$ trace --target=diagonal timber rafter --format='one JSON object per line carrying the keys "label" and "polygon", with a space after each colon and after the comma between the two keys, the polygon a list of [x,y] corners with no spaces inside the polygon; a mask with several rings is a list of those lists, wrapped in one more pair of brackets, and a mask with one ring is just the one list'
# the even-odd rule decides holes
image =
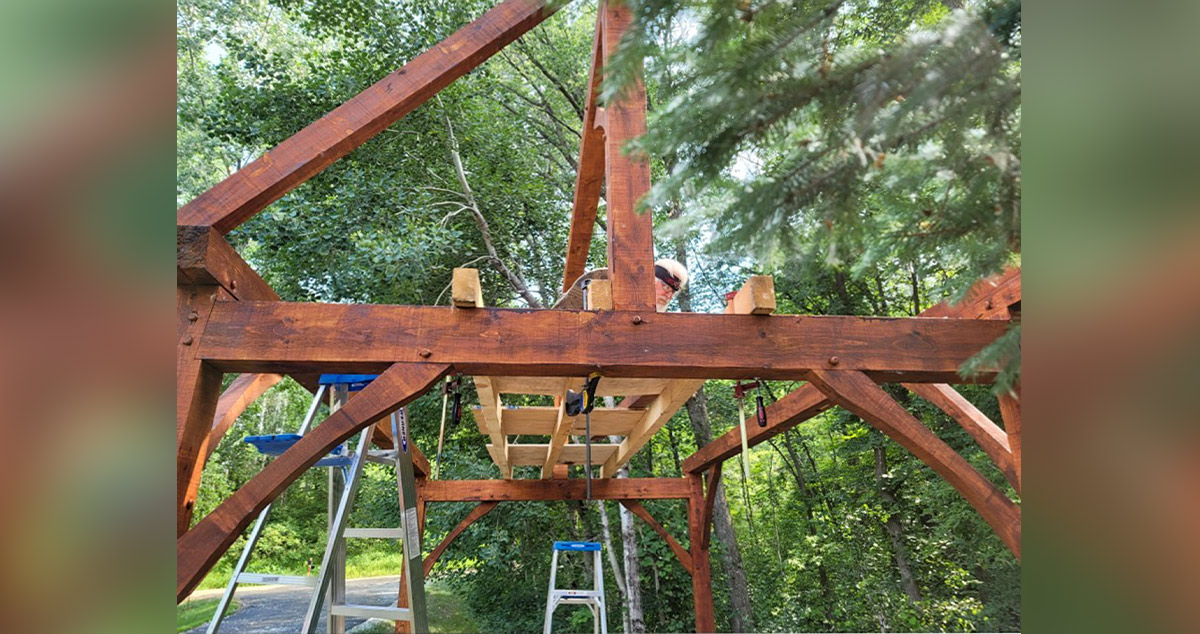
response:
{"label": "diagonal timber rafter", "polygon": [[545,19],[564,3],[545,0],[506,0],[454,34],[281,143],[265,154],[179,209],[177,224],[213,226],[223,233],[227,233],[297,186],[315,175],[415,109],[447,85],[468,72]]}

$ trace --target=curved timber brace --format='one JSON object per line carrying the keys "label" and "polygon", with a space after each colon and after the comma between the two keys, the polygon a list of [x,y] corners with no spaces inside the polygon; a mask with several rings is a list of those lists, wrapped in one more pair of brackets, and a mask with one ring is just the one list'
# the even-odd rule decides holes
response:
{"label": "curved timber brace", "polygon": [[177,601],[182,601],[199,583],[205,575],[260,511],[326,453],[358,432],[419,397],[451,369],[449,365],[406,363],[396,363],[307,434],[290,449],[267,465],[264,469],[177,540]]}

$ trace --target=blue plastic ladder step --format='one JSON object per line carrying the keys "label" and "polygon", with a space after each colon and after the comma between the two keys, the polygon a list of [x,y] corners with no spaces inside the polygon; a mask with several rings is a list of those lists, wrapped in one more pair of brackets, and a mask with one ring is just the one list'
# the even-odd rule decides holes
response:
{"label": "blue plastic ladder step", "polygon": [[318,383],[322,385],[347,384],[349,392],[355,392],[361,390],[378,376],[374,374],[324,374],[319,377]]}
{"label": "blue plastic ladder step", "polygon": [[582,542],[556,541],[554,544],[554,550],[563,551],[599,551],[602,544],[594,542]]}
{"label": "blue plastic ladder step", "polygon": [[[289,433],[284,434],[249,436],[244,438],[244,442],[254,445],[259,452],[268,455],[280,455],[291,447],[303,437],[299,434]],[[326,467],[345,467],[351,465],[351,457],[338,455],[343,450],[343,445],[339,445],[330,452],[330,456],[320,460],[313,466]]]}

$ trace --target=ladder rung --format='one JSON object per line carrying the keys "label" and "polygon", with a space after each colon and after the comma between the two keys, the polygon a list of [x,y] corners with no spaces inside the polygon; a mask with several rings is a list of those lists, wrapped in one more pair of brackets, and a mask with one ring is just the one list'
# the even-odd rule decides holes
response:
{"label": "ladder rung", "polygon": [[385,465],[394,465],[396,460],[395,450],[383,450],[381,451],[371,451],[367,457],[367,461]]}
{"label": "ladder rung", "polygon": [[243,572],[238,575],[237,580],[238,584],[276,584],[315,587],[317,583],[317,577],[311,576],[275,575],[256,573]]}
{"label": "ladder rung", "polygon": [[329,612],[333,615],[366,618],[376,618],[411,621],[413,618],[410,609],[391,606],[379,606],[345,604],[332,606]]}
{"label": "ladder rung", "polygon": [[404,535],[403,529],[399,528],[348,528],[343,531],[346,538],[368,538],[391,539],[403,539]]}

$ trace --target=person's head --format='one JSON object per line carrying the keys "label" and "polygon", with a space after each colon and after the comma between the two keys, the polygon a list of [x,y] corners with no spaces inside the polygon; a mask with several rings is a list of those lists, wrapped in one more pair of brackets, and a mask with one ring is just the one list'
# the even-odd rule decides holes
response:
{"label": "person's head", "polygon": [[688,278],[687,269],[680,263],[671,259],[660,259],[655,262],[655,285],[657,310],[660,312],[664,311],[677,292],[686,285]]}

